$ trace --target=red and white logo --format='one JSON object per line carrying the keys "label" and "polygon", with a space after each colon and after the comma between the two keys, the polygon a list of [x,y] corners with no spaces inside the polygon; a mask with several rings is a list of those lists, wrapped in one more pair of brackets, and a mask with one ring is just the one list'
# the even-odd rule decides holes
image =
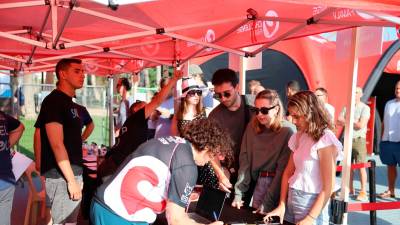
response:
{"label": "red and white logo", "polygon": [[[159,51],[160,48],[159,43],[155,43],[151,44],[148,44],[140,46],[141,51],[147,56],[152,56],[156,55]],[[141,41],[146,42],[152,41],[157,39],[154,38],[152,37],[146,37]]]}
{"label": "red and white logo", "polygon": [[[211,43],[215,41],[216,37],[214,30],[210,29],[208,29],[204,39],[204,42]],[[206,51],[212,51],[212,48],[207,48]]]}
{"label": "red and white logo", "polygon": [[105,204],[111,208],[116,213],[129,221],[145,221],[149,223],[155,222],[156,214],[163,212],[166,206],[166,191],[167,181],[170,176],[169,169],[163,162],[156,158],[151,156],[141,156],[130,161],[118,174],[105,190],[104,196]]}
{"label": "red and white logo", "polygon": [[97,65],[93,64],[86,63],[85,65],[84,63],[84,67],[86,72],[87,73],[91,74],[96,72],[98,69]]}
{"label": "red and white logo", "polygon": [[[262,25],[263,29],[263,33],[266,39],[267,38],[271,38],[276,34],[279,29],[280,22],[278,21],[271,21],[265,20]],[[277,12],[273,10],[269,10],[265,15],[267,17],[278,17],[278,16]]]}

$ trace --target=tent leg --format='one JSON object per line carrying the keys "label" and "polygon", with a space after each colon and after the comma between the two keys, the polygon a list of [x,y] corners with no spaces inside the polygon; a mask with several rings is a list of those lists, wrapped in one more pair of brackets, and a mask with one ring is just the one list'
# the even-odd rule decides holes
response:
{"label": "tent leg", "polygon": [[[349,83],[351,86],[346,90],[350,90],[350,97],[351,98],[347,99],[346,108],[347,108],[346,113],[345,133],[344,140],[344,154],[342,178],[341,191],[339,201],[346,205],[349,200],[349,185],[350,179],[351,159],[352,143],[354,118],[355,102],[355,90],[357,85],[358,63],[359,34],[358,28],[352,28],[351,43],[349,47],[351,52],[348,60],[351,62],[349,68]],[[337,224],[342,224],[347,225],[347,210],[343,210],[343,211],[339,217],[341,217],[338,221],[343,222]]]}
{"label": "tent leg", "polygon": [[241,95],[243,95],[245,94],[246,86],[246,80],[247,62],[247,58],[240,56],[239,63],[239,91]]}
{"label": "tent leg", "polygon": [[114,80],[112,76],[108,76],[108,94],[109,92],[108,99],[108,105],[107,103],[108,108],[108,112],[109,128],[109,147],[111,147],[115,144],[114,129],[114,125],[113,106],[113,92]]}

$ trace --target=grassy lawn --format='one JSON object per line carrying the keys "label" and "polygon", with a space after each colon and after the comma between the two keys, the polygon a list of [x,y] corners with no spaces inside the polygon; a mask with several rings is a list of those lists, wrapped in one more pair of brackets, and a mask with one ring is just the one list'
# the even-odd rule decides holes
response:
{"label": "grassy lawn", "polygon": [[[34,127],[35,119],[27,120],[21,117],[21,122],[24,124],[25,128],[23,135],[20,140],[18,146],[18,150],[29,157],[33,159],[34,158],[33,149],[33,141]],[[108,117],[92,116],[95,125],[95,129],[91,135],[88,139],[88,143],[95,142],[99,145],[104,144],[108,146]]]}

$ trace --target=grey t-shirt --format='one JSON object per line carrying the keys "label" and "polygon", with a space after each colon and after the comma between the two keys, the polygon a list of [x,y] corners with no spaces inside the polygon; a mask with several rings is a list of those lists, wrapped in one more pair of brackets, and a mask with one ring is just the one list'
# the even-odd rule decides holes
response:
{"label": "grey t-shirt", "polygon": [[249,112],[248,111],[249,118],[251,115],[249,107],[245,107],[246,102],[243,101],[244,98],[241,98],[241,104],[239,108],[235,111],[230,111],[224,104],[220,104],[209,114],[209,118],[214,120],[229,134],[234,143],[234,147],[233,149],[235,162],[234,163],[234,167],[237,172],[239,165],[239,160],[240,146],[242,141],[242,137],[244,133],[246,126],[246,121],[245,108],[248,108]]}
{"label": "grey t-shirt", "polygon": [[[370,107],[364,103],[362,102],[358,103],[360,104],[356,104],[356,105],[354,113],[354,122],[356,122],[360,120],[362,118],[367,118],[368,121],[370,117]],[[353,138],[357,138],[361,137],[362,138],[366,138],[367,129],[367,125],[363,128],[358,130],[354,130],[353,133]],[[344,118],[346,113],[346,108],[343,108],[343,109],[340,116]]]}

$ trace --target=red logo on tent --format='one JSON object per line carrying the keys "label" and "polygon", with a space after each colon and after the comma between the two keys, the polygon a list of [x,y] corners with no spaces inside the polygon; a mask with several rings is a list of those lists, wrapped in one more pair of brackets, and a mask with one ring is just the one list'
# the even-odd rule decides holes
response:
{"label": "red logo on tent", "polygon": [[[265,38],[272,38],[277,32],[279,28],[279,21],[271,21],[265,20],[267,21],[263,21],[263,31]],[[278,13],[273,10],[269,10],[265,15],[267,17],[278,17]]]}
{"label": "red logo on tent", "polygon": [[[134,167],[128,171],[122,181],[121,186],[121,199],[128,213],[131,215],[142,209],[147,208],[152,209],[155,213],[159,213],[163,212],[166,206],[166,201],[163,199],[162,201],[158,202],[149,201],[149,196],[144,196],[142,192],[138,188],[139,182],[149,182],[153,187],[157,187],[159,185],[159,181],[157,176],[155,172],[151,169],[147,167],[138,166]],[[152,194],[150,191],[146,195]],[[148,189],[144,191],[149,191]],[[156,192],[153,194],[157,194]]]}
{"label": "red logo on tent", "polygon": [[97,65],[93,64],[86,63],[84,66],[85,67],[85,71],[88,73],[93,73],[97,71],[98,69]]}
{"label": "red logo on tent", "polygon": [[[152,56],[156,55],[159,51],[160,48],[159,43],[155,43],[151,44],[147,44],[140,47],[143,53],[148,56]],[[142,42],[147,42],[156,40],[155,38],[151,37],[147,37],[143,39]]]}

